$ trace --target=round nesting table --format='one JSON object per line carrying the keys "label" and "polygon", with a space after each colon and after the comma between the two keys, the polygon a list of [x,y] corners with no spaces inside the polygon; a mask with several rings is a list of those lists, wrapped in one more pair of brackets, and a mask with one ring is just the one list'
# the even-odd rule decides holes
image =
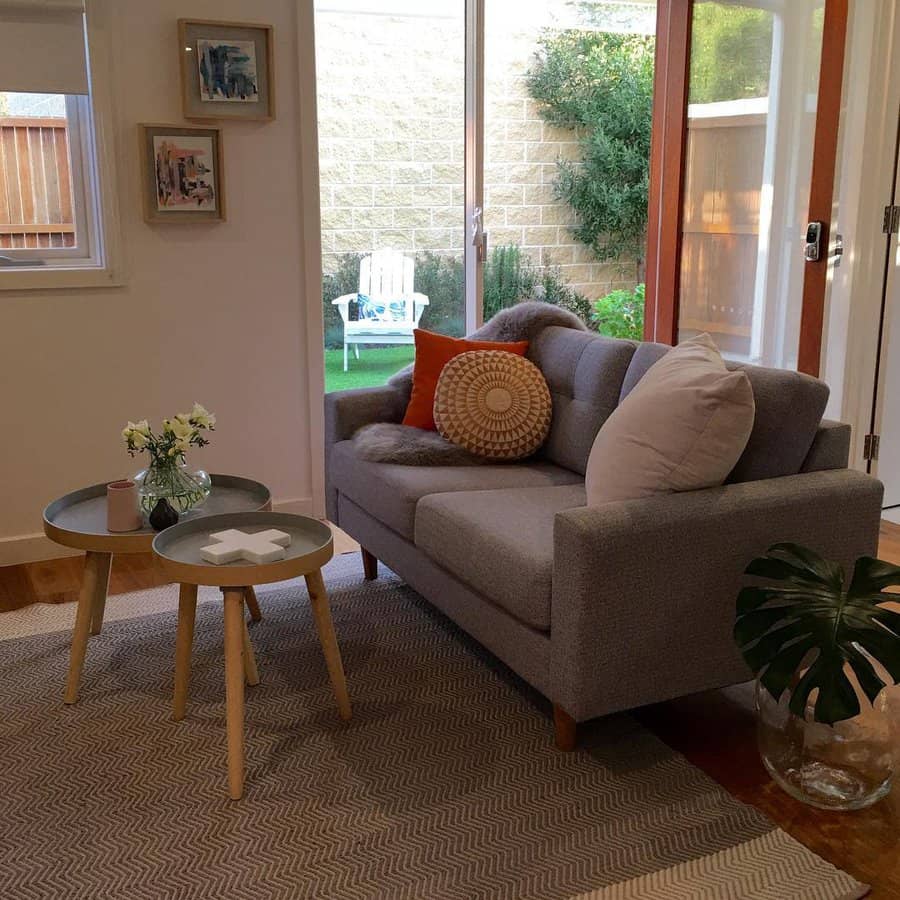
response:
{"label": "round nesting table", "polygon": [[[335,635],[321,569],[333,556],[332,533],[327,524],[311,518],[286,513],[244,512],[200,518],[178,524],[159,533],[153,541],[153,550],[165,571],[183,586],[180,598],[176,660],[175,718],[183,718],[186,703],[197,586],[211,585],[220,587],[224,596],[224,626],[226,714],[229,795],[236,800],[242,796],[244,776],[244,681],[254,684],[259,680],[243,614],[246,592],[251,586],[305,576],[312,611],[340,715],[345,720],[351,718],[351,708],[338,643]],[[291,540],[283,559],[261,564],[238,560],[218,565],[207,562],[201,554],[202,548],[211,544],[210,533],[234,528],[253,534],[275,528],[290,535]]]}
{"label": "round nesting table", "polygon": [[[105,482],[70,493],[50,503],[43,512],[44,533],[52,540],[64,546],[86,551],[85,563],[73,636],[65,698],[67,705],[76,702],[89,637],[100,633],[104,616],[112,558],[114,554],[150,553],[156,532],[148,526],[132,532],[109,532],[106,527],[106,486]],[[183,523],[196,522],[208,517],[227,513],[271,509],[271,497],[268,488],[254,480],[228,475],[211,475],[212,489],[207,501],[199,508],[187,514]],[[255,619],[260,616],[255,597],[248,592],[248,604]]]}

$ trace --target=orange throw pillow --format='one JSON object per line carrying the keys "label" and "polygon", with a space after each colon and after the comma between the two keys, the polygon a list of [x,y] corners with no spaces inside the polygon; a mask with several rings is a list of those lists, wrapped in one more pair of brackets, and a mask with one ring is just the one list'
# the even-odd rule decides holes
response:
{"label": "orange throw pillow", "polygon": [[523,357],[528,349],[528,341],[508,343],[470,340],[454,338],[416,328],[414,332],[415,344],[415,359],[411,397],[402,424],[429,430],[436,430],[433,412],[435,394],[438,380],[445,365],[453,358],[467,351],[483,350],[507,351]]}

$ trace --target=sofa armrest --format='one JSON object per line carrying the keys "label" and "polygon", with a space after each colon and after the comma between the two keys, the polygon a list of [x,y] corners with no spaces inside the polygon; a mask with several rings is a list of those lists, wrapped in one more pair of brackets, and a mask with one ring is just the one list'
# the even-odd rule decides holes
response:
{"label": "sofa armrest", "polygon": [[812,445],[802,466],[801,472],[819,471],[844,468],[848,467],[851,438],[851,425],[835,421],[823,419],[818,426]]}
{"label": "sofa armrest", "polygon": [[337,496],[330,479],[330,453],[334,444],[351,438],[360,427],[377,422],[398,422],[402,420],[408,400],[404,393],[389,386],[382,386],[327,393],[324,401],[326,486],[326,508],[329,519],[337,525]]}
{"label": "sofa armrest", "polygon": [[389,386],[353,389],[325,394],[325,434],[326,446],[344,440],[350,439],[357,430],[365,425],[380,422],[398,422],[402,420],[407,402],[402,393]]}
{"label": "sofa armrest", "polygon": [[744,680],[750,677],[732,638],[736,598],[747,563],[779,540],[801,543],[848,566],[859,556],[877,553],[883,487],[879,481],[855,471],[845,469],[810,473],[565,511],[555,516],[551,635],[556,701],[579,721],[601,715]]}

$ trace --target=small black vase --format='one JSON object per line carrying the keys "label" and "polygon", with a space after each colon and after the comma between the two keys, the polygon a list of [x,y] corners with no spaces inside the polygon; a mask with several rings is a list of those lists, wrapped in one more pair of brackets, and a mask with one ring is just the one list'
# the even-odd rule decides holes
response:
{"label": "small black vase", "polygon": [[149,515],[149,522],[154,530],[159,531],[174,525],[179,521],[179,515],[166,498],[160,498]]}

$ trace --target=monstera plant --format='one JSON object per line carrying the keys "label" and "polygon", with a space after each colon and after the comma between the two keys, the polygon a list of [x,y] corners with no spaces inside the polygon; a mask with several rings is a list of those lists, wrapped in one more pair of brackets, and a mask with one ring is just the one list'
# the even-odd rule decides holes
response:
{"label": "monstera plant", "polygon": [[846,809],[869,805],[889,790],[892,771],[890,724],[884,712],[886,685],[900,681],[900,614],[887,606],[900,598],[884,589],[900,585],[900,568],[870,557],[858,558],[848,586],[842,567],[799,545],[784,543],[771,546],[766,555],[751,561],[745,573],[765,581],[744,587],[738,595],[734,637],[748,665],[757,676],[760,747],[768,770],[789,792],[819,806]]}

